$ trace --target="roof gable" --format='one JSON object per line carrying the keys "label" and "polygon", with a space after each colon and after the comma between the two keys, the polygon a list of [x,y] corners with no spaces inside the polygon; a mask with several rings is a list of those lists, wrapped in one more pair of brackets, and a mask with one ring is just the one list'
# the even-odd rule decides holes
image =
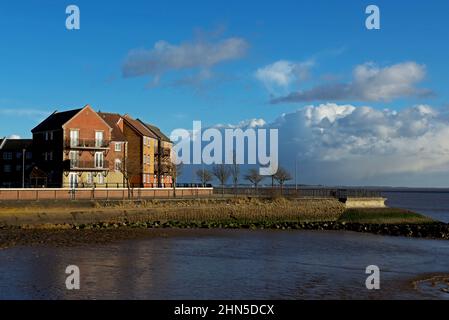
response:
{"label": "roof gable", "polygon": [[123,118],[128,125],[136,131],[139,135],[144,136],[150,137],[154,139],[158,139],[158,138],[155,134],[139,121],[136,120],[132,118],[128,115],[123,116]]}
{"label": "roof gable", "polygon": [[31,130],[32,133],[47,131],[56,130],[62,129],[63,125],[69,121],[71,119],[83,109],[73,109],[75,110],[70,110],[62,112],[58,112],[56,111]]}
{"label": "roof gable", "polygon": [[114,141],[119,141],[123,142],[127,140],[123,133],[118,124],[121,120],[122,119],[121,115],[112,113],[108,113],[98,112],[98,115],[112,128],[112,132],[111,133],[112,137],[111,140]]}
{"label": "roof gable", "polygon": [[171,142],[171,140],[157,127],[153,125],[146,123],[139,119],[136,120],[138,121],[154,133],[157,137],[163,141],[172,143]]}

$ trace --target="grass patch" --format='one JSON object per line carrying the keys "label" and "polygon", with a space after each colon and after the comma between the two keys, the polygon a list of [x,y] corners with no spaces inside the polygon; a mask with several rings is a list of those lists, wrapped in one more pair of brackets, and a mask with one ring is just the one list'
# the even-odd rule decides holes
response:
{"label": "grass patch", "polygon": [[436,221],[417,213],[408,210],[396,208],[364,208],[362,209],[349,209],[344,212],[340,217],[338,221],[341,222],[355,223],[376,224],[413,224],[432,223]]}

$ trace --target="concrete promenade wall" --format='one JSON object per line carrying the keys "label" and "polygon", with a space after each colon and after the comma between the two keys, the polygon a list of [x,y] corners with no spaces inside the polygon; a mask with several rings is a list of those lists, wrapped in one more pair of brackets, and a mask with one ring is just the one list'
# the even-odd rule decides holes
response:
{"label": "concrete promenade wall", "polygon": [[[111,189],[102,188],[90,189],[71,189],[65,188],[45,189],[0,189],[0,201],[28,201],[51,200],[137,200],[144,199],[167,198],[174,198],[174,190],[171,188],[137,188],[131,189],[130,195],[127,188]],[[213,195],[213,188],[176,188],[176,198],[208,197]]]}
{"label": "concrete promenade wall", "polygon": [[345,202],[346,208],[382,208],[386,207],[385,202],[388,199],[380,197],[376,197],[378,198],[347,198]]}

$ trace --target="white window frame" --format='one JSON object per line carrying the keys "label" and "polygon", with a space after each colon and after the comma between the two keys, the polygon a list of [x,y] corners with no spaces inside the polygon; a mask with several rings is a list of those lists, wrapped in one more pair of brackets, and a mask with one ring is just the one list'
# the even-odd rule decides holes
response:
{"label": "white window frame", "polygon": [[115,152],[121,152],[122,150],[122,143],[120,142],[116,142],[115,145]]}
{"label": "white window frame", "polygon": [[88,172],[87,175],[87,183],[89,184],[93,184],[93,174],[90,172]]}
{"label": "white window frame", "polygon": [[[69,155],[70,165],[71,168],[75,168],[79,166],[79,153],[76,151],[70,151]],[[47,158],[47,153],[45,153],[45,154]]]}
{"label": "white window frame", "polygon": [[103,152],[96,152],[94,158],[94,162],[95,168],[104,168],[104,156]]}
{"label": "white window frame", "polygon": [[104,138],[104,133],[105,132],[97,130],[99,131],[95,131],[95,147],[101,147],[103,146]]}
{"label": "white window frame", "polygon": [[121,171],[122,161],[119,159],[115,159],[114,166],[114,170],[118,172],[119,171]]}
{"label": "white window frame", "polygon": [[79,138],[79,130],[77,129],[70,129],[70,146],[73,147],[77,147],[79,144],[80,139]]}

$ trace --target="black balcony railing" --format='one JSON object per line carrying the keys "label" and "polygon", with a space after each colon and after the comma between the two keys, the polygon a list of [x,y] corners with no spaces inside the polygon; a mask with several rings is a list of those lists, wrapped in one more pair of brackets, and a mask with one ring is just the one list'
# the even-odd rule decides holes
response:
{"label": "black balcony railing", "polygon": [[66,139],[64,143],[65,148],[68,149],[104,149],[109,148],[110,142],[109,140],[105,140],[79,139]]}
{"label": "black balcony railing", "polygon": [[158,156],[159,154],[163,157],[167,157],[171,155],[171,149],[169,148],[161,148],[163,149],[159,152],[157,149],[155,152],[155,156]]}
{"label": "black balcony railing", "polygon": [[98,162],[99,161],[95,161],[73,160],[65,160],[64,163],[64,169],[67,171],[105,171],[109,170],[109,161],[106,160]]}

